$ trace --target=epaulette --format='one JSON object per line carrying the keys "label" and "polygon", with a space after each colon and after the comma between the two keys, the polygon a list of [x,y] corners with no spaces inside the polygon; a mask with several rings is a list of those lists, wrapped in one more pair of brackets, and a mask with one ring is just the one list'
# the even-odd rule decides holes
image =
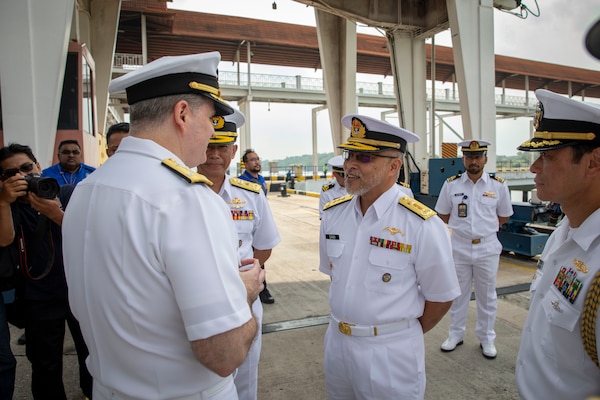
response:
{"label": "epaulette", "polygon": [[327,191],[335,186],[335,183],[333,182],[331,182],[322,186],[322,190],[323,192]]}
{"label": "epaulette", "polygon": [[248,181],[243,180],[239,178],[233,177],[229,179],[230,184],[237,187],[241,188],[245,190],[257,193],[261,193],[262,189],[261,185]]}
{"label": "epaulette", "polygon": [[452,176],[448,178],[447,177],[447,182],[451,182],[456,179],[461,177],[463,175],[459,173],[459,174]]}
{"label": "epaulette", "polygon": [[490,177],[496,180],[501,183],[504,183],[505,181],[505,179],[500,177],[499,176],[490,174]]}
{"label": "epaulette", "polygon": [[177,161],[171,158],[166,159],[162,160],[161,164],[176,174],[181,177],[189,183],[203,183],[211,186],[214,184],[210,180],[203,175],[193,171],[186,167],[178,164]]}
{"label": "epaulette", "polygon": [[426,220],[431,217],[436,215],[437,213],[422,203],[408,196],[404,196],[400,198],[398,203],[406,208],[416,214],[423,219]]}
{"label": "epaulette", "polygon": [[348,194],[337,198],[325,204],[323,208],[323,211],[349,201],[355,196],[353,195]]}
{"label": "epaulette", "polygon": [[410,185],[404,182],[397,182],[398,184],[402,186],[410,189]]}

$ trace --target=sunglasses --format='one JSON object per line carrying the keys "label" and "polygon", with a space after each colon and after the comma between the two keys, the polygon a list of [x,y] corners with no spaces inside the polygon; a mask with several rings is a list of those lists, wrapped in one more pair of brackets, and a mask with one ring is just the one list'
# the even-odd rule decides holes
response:
{"label": "sunglasses", "polygon": [[345,161],[350,161],[354,158],[361,163],[368,163],[372,161],[374,157],[378,157],[394,159],[399,157],[394,156],[390,156],[373,153],[364,153],[356,152],[348,150],[343,150],[342,156]]}
{"label": "sunglasses", "polygon": [[28,162],[21,165],[21,166],[17,168],[7,169],[2,173],[2,179],[5,180],[16,175],[17,173],[22,172],[26,174],[32,171],[34,166],[34,163],[30,162]]}

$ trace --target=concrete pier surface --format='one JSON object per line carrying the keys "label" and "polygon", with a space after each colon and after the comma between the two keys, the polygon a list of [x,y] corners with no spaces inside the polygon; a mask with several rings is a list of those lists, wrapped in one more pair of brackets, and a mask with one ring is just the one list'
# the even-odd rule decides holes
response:
{"label": "concrete pier surface", "polygon": [[[294,194],[283,197],[278,192],[272,192],[267,196],[282,239],[266,263],[268,287],[275,300],[273,305],[264,305],[263,342],[259,372],[258,398],[262,400],[312,400],[325,399],[323,368],[323,339],[327,325],[329,277],[318,271],[318,249],[319,227],[318,197]],[[496,325],[498,357],[491,361],[482,356],[475,330],[475,301],[470,304],[464,343],[453,352],[447,353],[440,352],[440,345],[445,340],[450,319],[448,315],[425,336],[427,385],[425,398],[429,400],[500,399],[518,399],[514,378],[514,373],[521,332],[525,319],[529,302],[528,286],[536,266],[536,260],[508,254],[502,254],[497,282],[499,303]],[[17,345],[17,340],[23,331],[11,327],[11,342],[18,364],[14,399],[31,399],[30,385],[31,373],[24,346]],[[64,381],[68,399],[79,400],[84,398],[78,386],[77,358],[71,339],[67,337],[64,350]]]}

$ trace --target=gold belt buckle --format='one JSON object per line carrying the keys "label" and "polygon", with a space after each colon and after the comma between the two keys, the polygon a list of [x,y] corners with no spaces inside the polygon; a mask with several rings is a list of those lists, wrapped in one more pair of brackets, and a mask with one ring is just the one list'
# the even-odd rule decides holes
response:
{"label": "gold belt buckle", "polygon": [[472,244],[477,244],[481,243],[481,239],[473,239],[472,242]]}
{"label": "gold belt buckle", "polygon": [[341,321],[338,324],[338,328],[341,333],[345,335],[351,336],[352,332],[352,330],[351,326],[353,326],[353,324],[349,324],[345,322]]}

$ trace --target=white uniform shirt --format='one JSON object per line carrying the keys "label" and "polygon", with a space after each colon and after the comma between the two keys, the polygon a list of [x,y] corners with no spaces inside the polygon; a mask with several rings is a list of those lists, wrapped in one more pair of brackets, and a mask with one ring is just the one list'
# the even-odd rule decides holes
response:
{"label": "white uniform shirt", "polygon": [[[516,365],[516,381],[520,396],[525,400],[536,399],[582,399],[600,394],[600,370],[586,353],[582,343],[581,332],[581,319],[584,302],[594,276],[600,269],[598,261],[600,257],[600,209],[598,209],[578,228],[571,231],[567,216],[548,240],[542,253],[540,264],[531,286],[531,303],[521,338],[521,342]],[[596,317],[596,346],[600,345],[600,318]]]}
{"label": "white uniform shirt", "polygon": [[[444,182],[435,209],[439,214],[450,214],[449,228],[470,239],[484,238],[494,234],[498,231],[498,216],[505,217],[510,217],[513,213],[509,190],[505,182],[501,182],[484,173],[474,184],[466,173],[451,181]],[[458,206],[461,202],[467,205],[467,217],[458,217]]]}
{"label": "white uniform shirt", "polygon": [[363,218],[357,196],[347,202],[325,210],[321,222],[320,245],[320,271],[331,276],[329,299],[332,316],[339,320],[361,325],[376,325],[421,317],[425,300],[436,302],[452,301],[461,293],[451,257],[451,248],[448,231],[441,219],[435,215],[425,220],[397,202],[406,195],[399,185],[394,185],[370,206]]}
{"label": "white uniform shirt", "polygon": [[253,248],[260,250],[265,250],[274,248],[281,240],[278,232],[269,206],[267,200],[262,191],[258,192],[249,191],[231,184],[230,180],[227,176],[219,193],[221,197],[227,204],[230,211],[230,218],[233,222],[237,232],[239,240],[239,253],[241,259],[253,258]]}
{"label": "white uniform shirt", "polygon": [[205,184],[190,184],[160,163],[162,159],[171,158],[184,165],[176,156],[153,141],[128,136],[122,141],[118,152],[93,174],[79,184],[70,201],[63,223],[65,269],[72,311],[78,320],[90,353],[87,365],[95,380],[120,395],[140,399],[189,396],[220,383],[223,379],[203,366],[195,357],[189,342],[210,337],[237,328],[251,319],[245,287],[239,276],[238,240],[227,205]]}
{"label": "white uniform shirt", "polygon": [[323,206],[329,202],[339,197],[346,195],[347,193],[344,187],[340,186],[336,179],[334,179],[327,184],[323,185],[320,193],[319,206],[319,212],[320,218],[322,218]]}
{"label": "white uniform shirt", "polygon": [[[450,215],[448,225],[453,235],[459,235],[463,241],[453,240],[454,257],[459,260],[469,262],[472,255],[472,247],[470,241],[474,239],[490,238],[492,243],[483,243],[478,249],[482,251],[488,251],[492,254],[499,254],[502,248],[496,236],[499,229],[498,217],[510,217],[513,213],[512,205],[508,188],[505,182],[500,182],[484,172],[475,184],[465,173],[453,180],[444,182],[438,199],[435,208],[439,214]],[[467,217],[459,217],[459,206],[462,202],[467,208]],[[466,246],[460,245],[466,242]]]}

